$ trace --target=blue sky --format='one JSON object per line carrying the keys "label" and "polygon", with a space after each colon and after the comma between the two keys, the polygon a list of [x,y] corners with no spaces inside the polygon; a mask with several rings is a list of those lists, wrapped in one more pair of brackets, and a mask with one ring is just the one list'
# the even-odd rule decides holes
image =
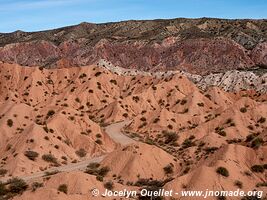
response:
{"label": "blue sky", "polygon": [[70,25],[77,24],[81,22],[93,22],[97,23],[135,19],[147,19],[170,18],[184,17],[193,18],[205,17],[228,18],[262,18],[267,19],[267,0],[19,0],[0,0],[0,32],[11,32],[16,30],[31,31],[43,30]]}

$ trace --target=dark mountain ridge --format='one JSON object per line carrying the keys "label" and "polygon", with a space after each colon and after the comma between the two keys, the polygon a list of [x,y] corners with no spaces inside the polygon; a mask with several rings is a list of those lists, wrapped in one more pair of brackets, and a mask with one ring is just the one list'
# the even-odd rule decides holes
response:
{"label": "dark mountain ridge", "polygon": [[109,61],[118,66],[133,69],[139,69],[148,71],[169,70],[181,69],[192,73],[203,74],[207,74],[213,72],[223,72],[230,69],[248,69],[256,66],[267,67],[267,19],[258,20],[252,19],[237,20],[227,19],[204,18],[194,19],[178,18],[176,19],[140,20],[134,20],[99,24],[87,23],[52,30],[36,32],[28,32],[18,31],[11,33],[4,33],[0,34],[0,61],[11,63],[16,63],[26,66],[41,66],[51,68],[55,68],[75,66],[83,66],[95,63],[100,59],[104,59]]}

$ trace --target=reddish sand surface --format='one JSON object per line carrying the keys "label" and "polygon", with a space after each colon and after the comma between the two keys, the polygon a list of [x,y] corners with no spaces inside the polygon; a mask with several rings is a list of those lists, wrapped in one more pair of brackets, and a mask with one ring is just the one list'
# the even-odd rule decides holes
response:
{"label": "reddish sand surface", "polygon": [[[93,197],[91,191],[96,188],[102,193],[106,188],[114,191],[123,189],[140,191],[141,188],[175,190],[234,190],[238,189],[246,191],[254,190],[266,192],[267,162],[267,121],[267,94],[247,90],[227,92],[217,87],[210,87],[205,90],[200,89],[184,76],[178,73],[160,77],[139,74],[134,76],[116,74],[102,67],[92,66],[58,69],[44,69],[40,67],[24,67],[14,64],[0,63],[0,125],[1,129],[0,152],[0,179],[9,192],[4,194],[0,193],[0,199],[11,197],[18,200],[53,199],[126,199],[126,197]],[[20,190],[12,191],[12,183],[9,179],[17,177],[29,184],[25,192]],[[171,199],[196,199],[196,197],[187,198],[176,195]],[[214,196],[206,199],[219,199]],[[236,198],[228,197],[225,199],[242,199]],[[35,186],[37,181],[40,187]]]}

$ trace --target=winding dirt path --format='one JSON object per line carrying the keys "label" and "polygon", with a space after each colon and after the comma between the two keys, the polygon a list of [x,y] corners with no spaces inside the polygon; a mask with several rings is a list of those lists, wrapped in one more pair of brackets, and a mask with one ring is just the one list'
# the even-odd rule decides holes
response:
{"label": "winding dirt path", "polygon": [[[106,156],[107,155],[102,155],[102,156],[91,158],[90,159],[75,163],[71,163],[63,166],[55,167],[51,168],[47,170],[23,176],[17,177],[26,181],[32,181],[36,179],[40,178],[44,176],[48,173],[55,172],[68,172],[78,170],[85,170],[88,164],[95,162],[101,162]],[[124,135],[121,131],[122,128],[130,123],[130,121],[124,121],[116,123],[110,125],[105,128],[105,131],[110,137],[112,139],[117,143],[123,145],[125,145],[130,144],[135,142],[134,140]],[[7,177],[0,180],[3,182],[6,182],[11,177]]]}

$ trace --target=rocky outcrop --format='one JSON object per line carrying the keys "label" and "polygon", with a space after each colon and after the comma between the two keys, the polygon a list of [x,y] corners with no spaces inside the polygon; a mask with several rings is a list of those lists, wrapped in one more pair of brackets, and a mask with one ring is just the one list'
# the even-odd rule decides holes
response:
{"label": "rocky outcrop", "polygon": [[260,73],[256,73],[258,69],[255,69],[256,72],[250,71],[243,71],[233,70],[227,71],[223,73],[213,73],[206,75],[200,76],[202,75],[193,74],[183,71],[175,71],[153,72],[147,72],[136,70],[127,69],[116,66],[109,62],[104,60],[100,60],[98,65],[107,69],[116,74],[126,76],[134,76],[139,75],[150,76],[154,76],[158,78],[165,77],[170,77],[178,73],[179,73],[185,76],[193,82],[202,90],[206,90],[212,86],[216,86],[228,92],[234,92],[244,90],[251,90],[256,91],[262,93],[267,93],[267,73],[265,69]]}
{"label": "rocky outcrop", "polygon": [[252,52],[251,58],[255,61],[256,65],[260,66],[264,68],[267,68],[267,42],[263,42],[265,43],[261,43],[254,48]]}

